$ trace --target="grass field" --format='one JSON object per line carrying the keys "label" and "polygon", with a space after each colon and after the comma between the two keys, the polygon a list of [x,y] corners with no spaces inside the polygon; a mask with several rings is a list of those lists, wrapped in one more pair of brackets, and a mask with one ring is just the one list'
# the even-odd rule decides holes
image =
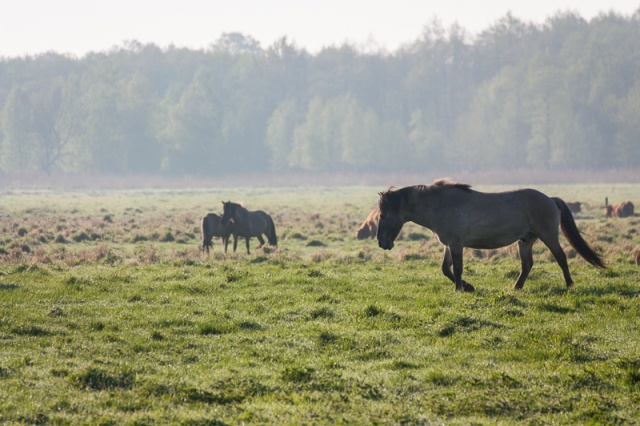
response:
{"label": "grass field", "polygon": [[[539,185],[542,192],[587,204],[576,219],[586,238],[604,255],[610,267],[602,272],[588,265],[565,244],[576,286],[566,291],[560,270],[543,244],[536,245],[535,266],[522,292],[511,290],[520,269],[515,248],[465,252],[465,278],[477,288],[474,294],[458,294],[440,272],[441,249],[429,231],[408,225],[391,253],[380,250],[374,240],[355,241],[355,229],[377,202],[377,187],[115,191],[4,191],[0,200],[0,423],[9,424],[488,424],[638,424],[640,412],[640,272],[631,257],[640,246],[639,217],[614,220],[600,217],[605,195],[612,203],[629,199],[639,206],[640,185]],[[254,239],[250,256],[239,243],[238,253],[223,254],[219,241],[208,258],[200,252],[199,219],[208,211],[220,212],[222,200],[243,201],[249,209],[263,209],[273,215],[279,236],[279,247],[259,249]],[[484,190],[501,190],[507,187],[478,187]]]}

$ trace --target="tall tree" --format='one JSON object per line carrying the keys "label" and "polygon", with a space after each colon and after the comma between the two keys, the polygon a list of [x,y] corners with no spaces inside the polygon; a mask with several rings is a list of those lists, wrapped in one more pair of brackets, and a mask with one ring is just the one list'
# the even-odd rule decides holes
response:
{"label": "tall tree", "polygon": [[35,149],[35,138],[31,129],[31,105],[27,93],[20,87],[14,87],[11,91],[3,108],[1,117],[2,131],[2,137],[0,145],[0,159],[2,167],[5,171],[30,171],[34,169],[36,162],[34,157]]}

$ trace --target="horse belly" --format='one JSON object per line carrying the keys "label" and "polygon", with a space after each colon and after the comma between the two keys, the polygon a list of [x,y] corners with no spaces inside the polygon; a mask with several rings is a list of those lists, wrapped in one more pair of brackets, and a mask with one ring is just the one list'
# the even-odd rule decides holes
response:
{"label": "horse belly", "polygon": [[528,227],[525,229],[519,226],[515,226],[506,224],[499,224],[495,223],[490,225],[479,227],[474,227],[468,230],[467,234],[461,236],[463,246],[476,249],[495,249],[508,246],[525,237],[530,231]]}

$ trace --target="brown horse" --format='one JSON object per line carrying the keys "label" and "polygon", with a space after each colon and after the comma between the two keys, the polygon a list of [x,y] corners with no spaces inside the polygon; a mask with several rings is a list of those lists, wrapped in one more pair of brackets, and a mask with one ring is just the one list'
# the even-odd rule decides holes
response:
{"label": "brown horse", "polygon": [[432,230],[445,249],[442,270],[445,276],[454,282],[457,291],[474,291],[473,286],[462,280],[464,246],[479,249],[493,249],[509,245],[517,241],[522,270],[513,288],[521,289],[533,265],[532,246],[539,239],[548,247],[562,270],[567,287],[573,285],[565,254],[559,242],[558,226],[576,251],[588,262],[596,267],[605,268],[604,262],[582,237],[565,202],[558,198],[551,198],[533,189],[524,189],[499,193],[484,193],[472,190],[470,186],[441,179],[428,186],[420,185],[381,192],[379,201],[380,215],[377,238],[380,247],[386,250],[393,249],[395,239],[406,222],[410,221]]}
{"label": "brown horse", "polygon": [[265,234],[270,245],[277,246],[277,239],[274,222],[270,216],[263,211],[249,211],[239,204],[228,201],[223,203],[223,215],[221,220],[222,226],[233,225],[234,245],[234,252],[236,252],[238,237],[244,237],[246,240],[247,253],[250,254],[249,242],[251,237],[257,237],[261,247],[266,243],[261,235]]}
{"label": "brown horse", "polygon": [[634,214],[634,204],[630,201],[625,201],[617,204],[611,205],[608,204],[608,199],[605,199],[605,208],[604,213],[605,217],[618,217],[616,218],[632,217]]}
{"label": "brown horse", "polygon": [[356,232],[356,239],[361,240],[369,238],[375,238],[377,233],[380,210],[377,208],[373,209],[368,216],[358,229]]}
{"label": "brown horse", "polygon": [[221,222],[221,217],[214,213],[208,213],[203,217],[201,222],[202,242],[202,250],[209,254],[210,247],[212,247],[212,241],[213,237],[220,237],[224,246],[225,254],[227,251],[228,239],[232,232],[232,226],[223,226]]}

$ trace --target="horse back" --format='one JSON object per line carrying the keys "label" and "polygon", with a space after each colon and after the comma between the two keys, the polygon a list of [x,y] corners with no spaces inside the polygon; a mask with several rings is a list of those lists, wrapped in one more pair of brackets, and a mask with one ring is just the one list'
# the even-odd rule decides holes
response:
{"label": "horse back", "polygon": [[265,212],[261,210],[257,210],[255,211],[247,211],[244,220],[236,222],[236,226],[235,230],[238,235],[245,237],[254,237],[265,233],[270,229],[272,222],[271,217]]}
{"label": "horse back", "polygon": [[546,233],[545,229],[558,229],[560,222],[560,210],[551,198],[534,189],[523,189],[512,191],[493,193],[487,193],[476,191],[450,191],[424,203],[424,215],[428,216],[423,223],[418,223],[431,229],[444,244],[456,242],[467,247],[480,248],[497,248],[511,244],[531,232],[535,234]]}

